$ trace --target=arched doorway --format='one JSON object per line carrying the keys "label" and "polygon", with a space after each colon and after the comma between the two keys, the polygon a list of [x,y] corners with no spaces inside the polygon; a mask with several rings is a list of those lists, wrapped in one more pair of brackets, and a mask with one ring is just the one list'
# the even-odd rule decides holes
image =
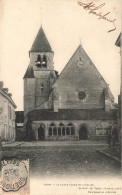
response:
{"label": "arched doorway", "polygon": [[88,134],[86,125],[82,125],[79,130],[79,140],[87,140],[88,138]]}
{"label": "arched doorway", "polygon": [[38,140],[44,140],[45,136],[45,129],[43,124],[42,123],[38,129]]}

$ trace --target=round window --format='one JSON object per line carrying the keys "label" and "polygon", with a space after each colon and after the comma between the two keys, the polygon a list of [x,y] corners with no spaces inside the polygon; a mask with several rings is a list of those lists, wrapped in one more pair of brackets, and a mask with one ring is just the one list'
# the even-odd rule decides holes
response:
{"label": "round window", "polygon": [[78,93],[78,98],[82,100],[85,99],[86,95],[85,92],[81,91],[79,92]]}

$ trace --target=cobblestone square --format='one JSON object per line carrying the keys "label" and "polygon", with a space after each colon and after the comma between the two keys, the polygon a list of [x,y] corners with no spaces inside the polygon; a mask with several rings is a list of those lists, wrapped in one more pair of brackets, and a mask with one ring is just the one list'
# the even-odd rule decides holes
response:
{"label": "cobblestone square", "polygon": [[105,177],[109,177],[113,176],[116,177],[120,177],[121,169],[120,165],[115,161],[96,152],[97,149],[108,147],[106,143],[104,143],[85,141],[69,142],[71,141],[65,142],[61,142],[55,141],[57,142],[25,142],[13,144],[13,146],[9,144],[3,147],[4,154],[4,158],[10,158],[29,159],[30,161],[30,172],[31,176],[39,176],[50,177],[48,176],[55,177],[66,177],[64,176],[72,177],[76,176],[77,177],[91,177],[89,176],[95,177],[93,176],[101,177],[101,176]]}

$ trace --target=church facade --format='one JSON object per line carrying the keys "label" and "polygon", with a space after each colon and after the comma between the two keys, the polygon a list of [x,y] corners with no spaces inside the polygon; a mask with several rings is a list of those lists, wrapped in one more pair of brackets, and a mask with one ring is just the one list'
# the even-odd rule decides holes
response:
{"label": "church facade", "polygon": [[24,114],[26,130],[26,137],[30,133],[34,140],[75,140],[98,139],[102,139],[106,138],[107,133],[107,129],[112,126],[117,122],[117,107],[114,102],[114,98],[110,90],[108,85],[91,60],[81,45],[78,46],[78,47],[68,62],[63,70],[60,75],[54,70],[54,66],[53,59],[54,53],[49,43],[42,27],[41,27],[29,52],[30,62],[26,72],[24,76]]}

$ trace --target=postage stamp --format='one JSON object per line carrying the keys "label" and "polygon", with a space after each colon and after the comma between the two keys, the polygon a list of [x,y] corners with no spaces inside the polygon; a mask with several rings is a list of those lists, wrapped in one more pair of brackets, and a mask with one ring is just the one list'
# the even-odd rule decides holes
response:
{"label": "postage stamp", "polygon": [[1,177],[0,186],[2,190],[3,194],[7,194],[4,192],[9,192],[13,193],[17,192],[27,194],[29,194],[29,164],[29,160],[21,160],[13,159],[11,160],[5,160],[1,161]]}

